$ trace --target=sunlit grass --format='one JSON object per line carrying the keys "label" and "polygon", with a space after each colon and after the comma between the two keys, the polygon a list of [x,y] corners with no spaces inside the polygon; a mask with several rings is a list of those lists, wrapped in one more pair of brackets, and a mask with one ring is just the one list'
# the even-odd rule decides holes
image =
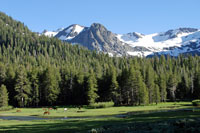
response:
{"label": "sunlit grass", "polygon": [[[110,125],[118,127],[122,125],[130,124],[139,122],[140,123],[144,123],[148,122],[150,123],[160,121],[164,121],[177,119],[190,118],[196,118],[200,117],[200,113],[198,109],[193,111],[174,111],[172,110],[181,109],[194,108],[190,102],[179,102],[175,103],[161,103],[157,105],[142,106],[114,107],[95,109],[82,108],[80,113],[76,111],[80,111],[78,108],[74,108],[68,107],[68,109],[65,113],[64,107],[57,110],[51,110],[50,117],[90,117],[92,118],[82,119],[56,120],[41,120],[27,121],[5,120],[0,120],[0,131],[11,132],[50,132],[86,132],[94,128],[109,126]],[[0,115],[15,116],[37,116],[42,117],[44,110],[41,108],[21,108],[21,112],[17,113],[15,109],[8,111],[0,111]],[[121,118],[113,116],[117,114],[129,114],[128,116]],[[136,112],[140,112],[151,111],[153,110],[156,112],[144,114],[142,112],[141,114]],[[169,112],[157,112],[154,110],[169,110]],[[97,117],[99,116],[109,116],[107,117]]]}
{"label": "sunlit grass", "polygon": [[[124,114],[130,112],[146,111],[157,110],[170,110],[188,108],[192,108],[192,104],[189,102],[180,102],[174,103],[170,102],[172,103],[161,103],[157,105],[153,104],[154,105],[144,106],[129,106],[115,107],[103,108],[95,109],[81,108],[80,110],[77,108],[67,108],[67,111],[64,111],[64,107],[62,108],[58,108],[58,110],[50,110],[50,115],[48,116],[63,117],[77,117],[102,116],[106,116],[120,114]],[[0,115],[7,116],[43,116],[44,110],[41,108],[16,108],[18,109],[14,109],[7,111],[0,111]],[[21,112],[16,112],[16,110],[21,110]]]}

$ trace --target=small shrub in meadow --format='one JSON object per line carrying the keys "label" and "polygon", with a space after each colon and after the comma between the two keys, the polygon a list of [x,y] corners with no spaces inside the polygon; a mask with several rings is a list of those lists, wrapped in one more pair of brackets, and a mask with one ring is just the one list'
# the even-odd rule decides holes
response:
{"label": "small shrub in meadow", "polygon": [[1,106],[0,111],[5,111],[12,110],[14,108],[11,106],[4,106],[6,107],[2,107]]}
{"label": "small shrub in meadow", "polygon": [[193,106],[199,106],[200,108],[200,99],[196,99],[198,100],[193,100],[192,102]]}
{"label": "small shrub in meadow", "polygon": [[104,108],[113,107],[114,106],[114,102],[100,102],[96,103],[89,105],[89,108]]}

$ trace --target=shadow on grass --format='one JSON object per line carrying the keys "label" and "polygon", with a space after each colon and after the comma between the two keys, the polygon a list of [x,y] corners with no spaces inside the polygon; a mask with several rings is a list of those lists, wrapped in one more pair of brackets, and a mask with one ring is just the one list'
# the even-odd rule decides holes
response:
{"label": "shadow on grass", "polygon": [[[17,125],[13,126],[6,126],[2,127],[1,125],[0,129],[3,131],[8,132],[30,133],[31,132],[49,132],[47,133],[56,132],[65,132],[69,133],[80,132],[86,132],[91,129],[95,127],[98,127],[106,125],[115,123],[114,121],[99,120],[95,121],[89,120],[85,121],[85,120],[72,120],[68,121],[55,121],[49,122],[41,121],[41,123],[39,124],[35,124],[35,122],[33,122],[29,124]],[[106,121],[106,124],[105,123]]]}
{"label": "shadow on grass", "polygon": [[193,105],[190,104],[186,104],[181,106],[186,106],[189,107]]}
{"label": "shadow on grass", "polygon": [[41,116],[39,115],[29,115],[32,116]]}
{"label": "shadow on grass", "polygon": [[171,120],[176,119],[191,118],[199,118],[200,116],[200,112],[198,111],[194,112],[190,111],[173,111],[169,112],[162,112],[154,113],[139,115],[134,115],[134,113],[131,117],[130,115],[130,119],[131,119],[138,122],[145,122],[149,121],[151,122],[160,121]]}
{"label": "shadow on grass", "polygon": [[0,131],[7,132],[17,132],[21,133],[34,132],[49,132],[47,133],[56,132],[86,132],[94,128],[107,127],[120,128],[121,126],[126,127],[126,125],[131,124],[138,123],[144,127],[146,127],[146,123],[164,122],[166,121],[177,120],[185,118],[199,118],[200,116],[200,112],[196,112],[188,111],[189,112],[181,111],[176,111],[174,112],[163,112],[147,114],[134,115],[134,114],[129,117],[119,118],[110,118],[92,119],[72,120],[47,120],[35,121],[27,122],[26,124],[18,122],[19,121],[14,121],[16,123],[12,123],[13,121],[6,121],[8,124],[4,126],[0,126]]}

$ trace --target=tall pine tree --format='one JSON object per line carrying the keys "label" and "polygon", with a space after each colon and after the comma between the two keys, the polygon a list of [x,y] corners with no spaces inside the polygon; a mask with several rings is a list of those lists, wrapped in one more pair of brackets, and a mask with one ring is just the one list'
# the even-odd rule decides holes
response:
{"label": "tall pine tree", "polygon": [[15,90],[17,94],[16,95],[15,97],[18,102],[18,105],[21,107],[23,107],[27,105],[27,103],[28,103],[32,100],[30,99],[31,91],[30,83],[27,77],[27,74],[24,68],[22,67],[21,66],[17,72],[16,77],[16,79]]}
{"label": "tall pine tree", "polygon": [[2,84],[0,88],[0,107],[4,107],[8,106],[8,99],[9,101],[8,97],[8,93],[5,85]]}
{"label": "tall pine tree", "polygon": [[97,98],[98,98],[97,91],[98,91],[97,87],[97,83],[93,70],[90,70],[90,73],[87,79],[86,83],[87,85],[86,86],[86,90],[87,104],[91,105],[91,104],[95,103]]}
{"label": "tall pine tree", "polygon": [[119,86],[118,85],[116,71],[114,67],[112,68],[111,69],[111,73],[112,71],[111,76],[111,86],[110,84],[111,95],[112,99],[116,106],[117,105],[119,104],[119,92],[120,94],[119,90]]}
{"label": "tall pine tree", "polygon": [[60,76],[56,69],[52,67],[48,67],[44,72],[43,77],[43,97],[45,102],[49,105],[53,105],[57,100],[59,93],[60,93],[59,84],[60,77],[58,76]]}
{"label": "tall pine tree", "polygon": [[145,80],[146,84],[146,85],[148,89],[149,99],[149,103],[153,103],[154,101],[154,89],[155,85],[154,80],[155,76],[154,78],[154,71],[152,67],[150,65],[147,69],[146,74],[146,82]]}
{"label": "tall pine tree", "polygon": [[167,89],[166,82],[166,75],[165,77],[164,73],[160,73],[158,81],[159,83],[160,93],[161,97],[161,101],[164,102],[166,101],[167,97],[167,92],[166,87]]}
{"label": "tall pine tree", "polygon": [[32,105],[34,106],[38,106],[39,102],[39,83],[38,74],[36,70],[34,68],[28,75],[30,83],[31,89],[31,93]]}

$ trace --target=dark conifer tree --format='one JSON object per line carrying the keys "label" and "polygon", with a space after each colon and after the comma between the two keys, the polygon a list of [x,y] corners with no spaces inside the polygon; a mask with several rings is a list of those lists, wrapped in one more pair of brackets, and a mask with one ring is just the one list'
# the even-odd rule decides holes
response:
{"label": "dark conifer tree", "polygon": [[167,92],[166,88],[167,90],[166,81],[166,75],[165,77],[164,73],[162,73],[159,75],[159,79],[158,79],[160,91],[161,99],[162,102],[166,102],[167,96]]}
{"label": "dark conifer tree", "polygon": [[159,103],[161,98],[160,97],[160,90],[158,85],[156,83],[155,85],[154,90],[154,94],[155,98],[154,96],[155,100],[155,103],[158,104]]}
{"label": "dark conifer tree", "polygon": [[43,78],[44,78],[43,81],[43,96],[44,100],[48,105],[52,105],[56,103],[55,102],[57,101],[58,96],[60,92],[59,85],[59,73],[56,71],[57,70],[51,67],[49,67],[44,71]]}
{"label": "dark conifer tree", "polygon": [[87,104],[91,105],[90,104],[96,103],[95,102],[98,97],[97,92],[98,91],[97,87],[97,83],[93,70],[90,70],[90,73],[87,79],[86,84],[87,84],[86,89],[87,103]]}
{"label": "dark conifer tree", "polygon": [[24,68],[22,67],[20,67],[16,74],[16,81],[15,88],[16,94],[15,98],[17,101],[19,106],[22,107],[26,106],[26,105],[30,104],[31,99],[30,94],[31,96],[31,90],[30,83],[27,77],[27,74]]}
{"label": "dark conifer tree", "polygon": [[38,106],[39,102],[39,82],[37,70],[33,69],[28,75],[28,76],[30,83],[31,88],[31,92],[32,106]]}
{"label": "dark conifer tree", "polygon": [[120,104],[119,103],[119,99],[118,101],[119,97],[120,93],[119,95],[120,91],[119,93],[119,86],[118,85],[116,71],[114,67],[112,68],[111,69],[112,73],[111,74],[111,83],[110,87],[111,93],[111,97],[113,101],[115,104],[116,105]]}
{"label": "dark conifer tree", "polygon": [[173,74],[172,73],[169,77],[168,84],[168,91],[169,97],[171,101],[175,101],[176,99],[175,93],[177,85],[176,76]]}
{"label": "dark conifer tree", "polygon": [[148,89],[149,99],[149,103],[153,103],[154,101],[154,89],[155,85],[154,80],[155,76],[154,78],[154,71],[152,67],[150,66],[148,66],[146,73],[146,82],[145,80],[146,84],[146,85]]}

